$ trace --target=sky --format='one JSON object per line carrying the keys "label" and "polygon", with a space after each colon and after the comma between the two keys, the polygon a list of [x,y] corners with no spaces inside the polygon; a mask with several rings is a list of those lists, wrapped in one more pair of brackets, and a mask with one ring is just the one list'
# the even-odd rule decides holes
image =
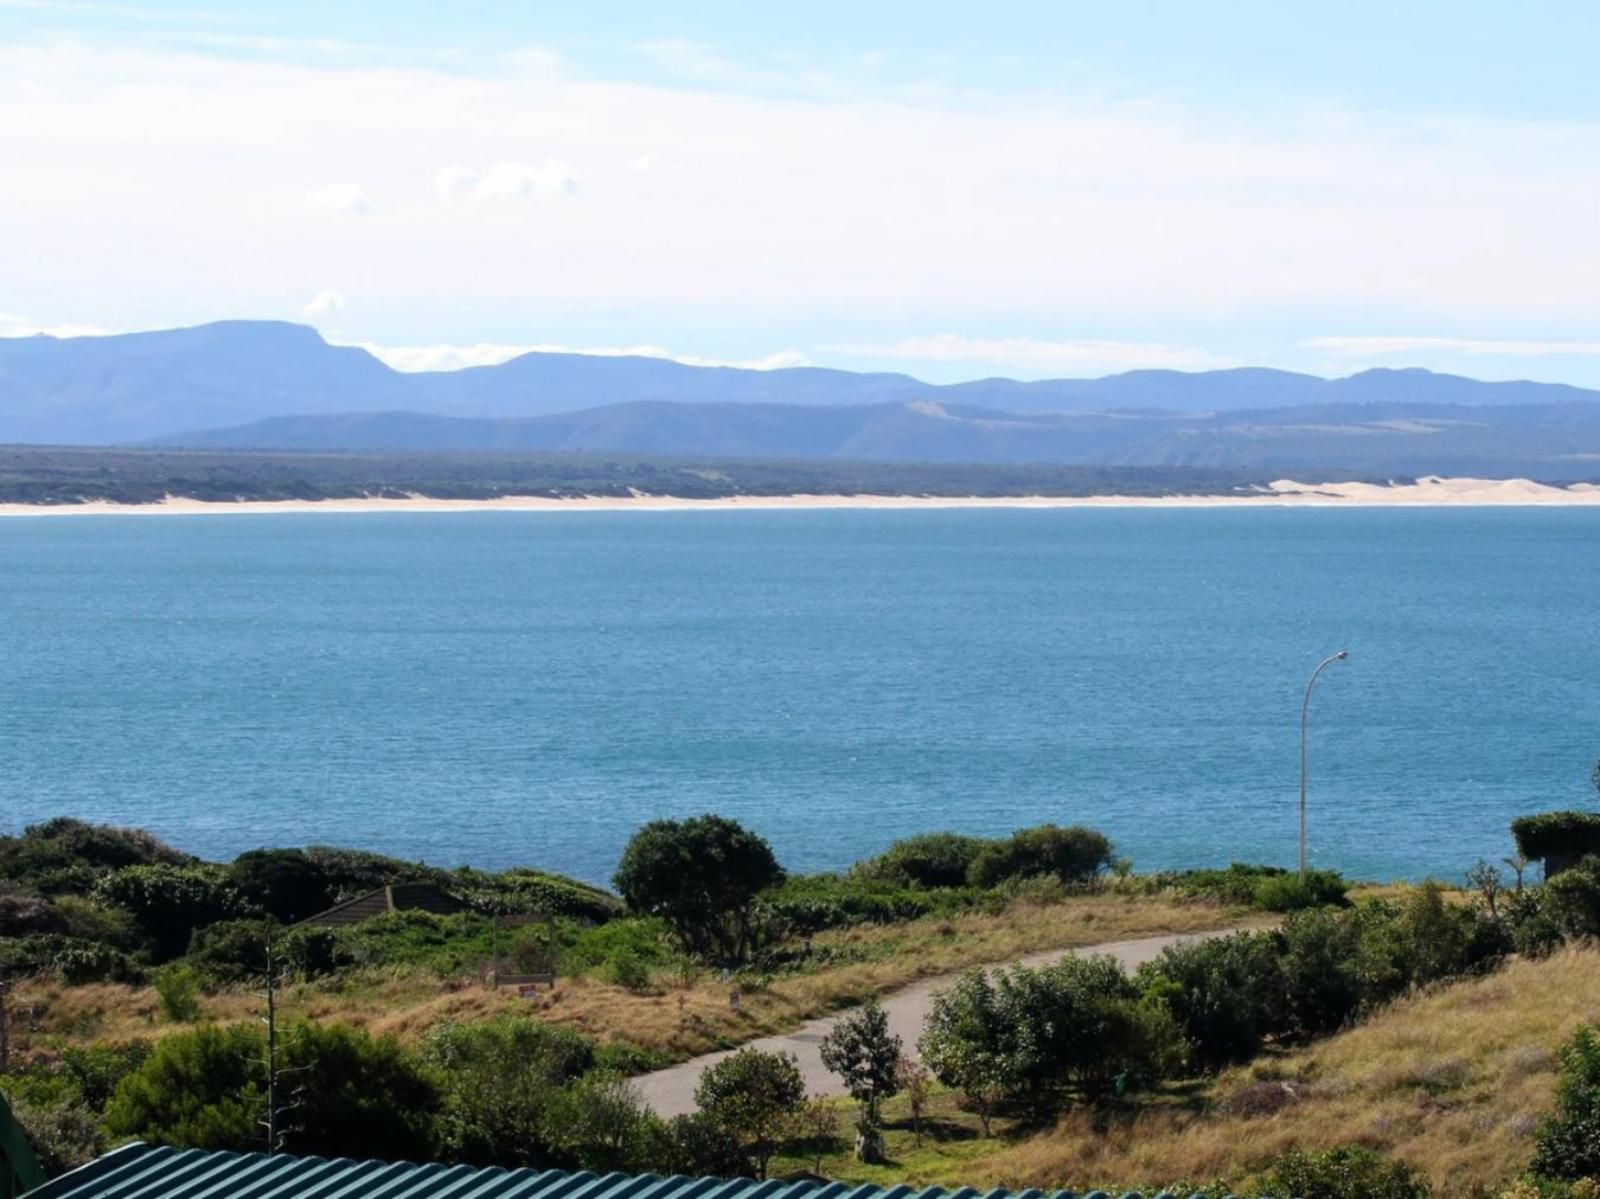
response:
{"label": "sky", "polygon": [[963,3],[545,2],[500,3],[0,0],[0,335],[124,332],[248,316],[314,324],[330,341],[367,346],[404,370],[494,362],[533,347],[659,354],[694,362],[904,371],[928,379],[1088,376],[1151,367],[1198,370],[1257,364],[1338,376],[1373,367],[1425,367],[1476,376],[1600,384],[1600,96],[1591,65],[1600,19],[1593,0],[1491,3],[1122,0]]}

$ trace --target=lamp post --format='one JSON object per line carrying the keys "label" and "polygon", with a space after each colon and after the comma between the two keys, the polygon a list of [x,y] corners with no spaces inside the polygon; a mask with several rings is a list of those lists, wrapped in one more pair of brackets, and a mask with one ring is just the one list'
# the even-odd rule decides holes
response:
{"label": "lamp post", "polygon": [[1312,673],[1305,690],[1302,708],[1300,751],[1299,847],[1298,859],[1299,877],[1303,884],[1307,874],[1307,729],[1309,704],[1313,688],[1322,671],[1336,661],[1346,660],[1349,655],[1347,650],[1340,650],[1321,661]]}

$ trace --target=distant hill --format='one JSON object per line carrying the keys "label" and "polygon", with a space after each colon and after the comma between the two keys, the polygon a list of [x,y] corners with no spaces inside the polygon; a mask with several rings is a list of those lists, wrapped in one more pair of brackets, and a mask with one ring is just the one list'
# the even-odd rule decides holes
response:
{"label": "distant hill", "polygon": [[524,419],[459,418],[405,412],[279,417],[232,428],[183,434],[155,444],[198,449],[442,451],[613,451],[650,454],[916,462],[1200,467],[1307,476],[1334,471],[1373,477],[1445,475],[1528,475],[1552,481],[1600,477],[1600,403],[1468,406],[1402,402],[1318,404],[1289,408],[1208,413],[1117,412],[1008,414],[985,408],[915,401],[835,407],[759,404],[634,402]]}
{"label": "distant hill", "polygon": [[[287,438],[292,445],[352,444],[421,449],[489,444],[610,446],[717,453],[754,445],[761,454],[859,453],[897,460],[933,453],[964,462],[989,453],[1010,461],[1034,448],[1063,462],[1111,452],[1148,455],[1146,434],[1159,425],[1174,438],[1163,454],[1228,456],[1248,442],[1235,420],[1224,435],[1213,421],[1244,413],[1315,405],[1354,424],[1348,405],[1400,405],[1398,419],[1454,406],[1555,410],[1600,399],[1600,392],[1533,382],[1490,383],[1415,370],[1375,370],[1336,380],[1262,368],[1208,372],[1138,371],[1096,379],[1025,382],[995,378],[938,387],[905,375],[802,368],[768,371],[690,366],[655,358],[532,353],[495,366],[448,372],[403,374],[357,348],[330,346],[311,328],[277,322],[229,321],[199,327],[105,337],[0,339],[0,442],[102,445],[161,441],[205,445]],[[1207,418],[1196,425],[1163,418],[1129,436],[1126,417],[1103,414],[1155,412]],[[1280,431],[1267,439],[1275,445],[1301,444]]]}

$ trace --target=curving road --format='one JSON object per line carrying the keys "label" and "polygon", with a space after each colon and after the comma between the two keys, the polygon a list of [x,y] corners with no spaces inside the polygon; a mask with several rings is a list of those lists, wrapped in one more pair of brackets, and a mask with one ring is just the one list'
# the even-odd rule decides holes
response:
{"label": "curving road", "polygon": [[[810,1094],[843,1095],[842,1082],[825,1068],[820,1057],[820,1042],[847,1010],[812,1020],[790,1033],[753,1040],[747,1045],[767,1051],[783,1051],[795,1055]],[[646,1104],[664,1118],[694,1111],[694,1091],[702,1071],[736,1051],[730,1050],[703,1055],[633,1079]],[[1050,964],[1070,954],[1097,954],[1113,956],[1129,970],[1156,958],[1167,946],[1233,933],[1235,928],[1202,933],[1167,935],[1041,952],[1019,959],[1020,964],[1037,967]],[[948,974],[925,979],[882,997],[891,1033],[900,1037],[906,1050],[913,1052],[930,1008],[933,993],[950,985],[960,974]]]}

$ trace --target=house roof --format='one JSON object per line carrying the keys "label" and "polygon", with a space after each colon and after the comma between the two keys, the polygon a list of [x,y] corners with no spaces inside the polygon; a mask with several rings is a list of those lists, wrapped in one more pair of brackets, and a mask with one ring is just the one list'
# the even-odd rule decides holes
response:
{"label": "house roof", "polygon": [[696,1178],[460,1166],[367,1161],[177,1149],[134,1142],[27,1193],[25,1199],[249,1199],[1076,1199],[1072,1192],[947,1190],[942,1188],[888,1187],[804,1181]]}
{"label": "house roof", "polygon": [[451,915],[466,910],[467,904],[427,883],[395,883],[352,898],[299,922],[300,925],[316,925],[330,927],[354,925],[375,917],[402,910],[422,910],[438,915]]}

